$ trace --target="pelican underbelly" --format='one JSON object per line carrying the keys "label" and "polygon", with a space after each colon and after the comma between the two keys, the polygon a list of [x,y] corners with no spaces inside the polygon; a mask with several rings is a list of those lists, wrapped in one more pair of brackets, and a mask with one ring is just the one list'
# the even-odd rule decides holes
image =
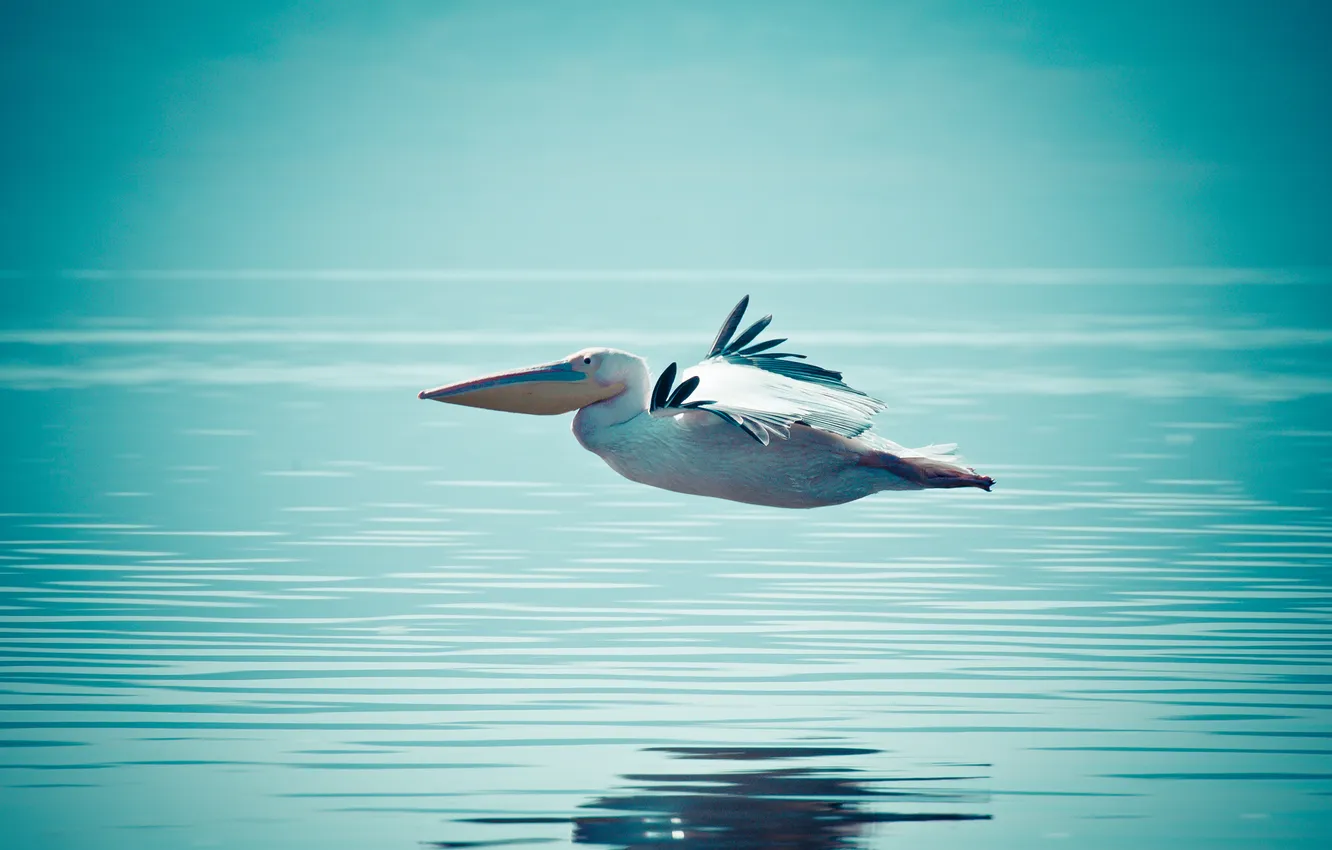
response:
{"label": "pelican underbelly", "polygon": [[666,417],[643,414],[616,425],[595,429],[575,427],[575,434],[584,447],[599,455],[612,469],[630,480],[673,491],[774,507],[809,508],[849,502],[893,486],[892,477],[858,463],[859,453],[848,440],[803,426],[794,427],[788,440],[774,438],[767,447],[741,430],[706,412],[690,412]]}

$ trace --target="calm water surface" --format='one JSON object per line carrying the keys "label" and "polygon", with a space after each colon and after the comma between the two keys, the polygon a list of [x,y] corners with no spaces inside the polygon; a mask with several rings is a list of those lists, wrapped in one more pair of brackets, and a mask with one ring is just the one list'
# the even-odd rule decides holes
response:
{"label": "calm water surface", "polygon": [[[6,281],[0,332],[3,500],[0,504],[0,815],[7,848],[388,848],[522,846],[737,848],[1015,847],[1322,847],[1332,834],[1332,312],[1319,286],[1015,285],[917,287],[838,282],[690,284],[212,281]],[[482,371],[547,360],[592,343],[627,347],[661,366],[701,355],[731,304],[747,290],[781,336],[891,404],[880,427],[900,442],[959,441],[971,462],[1000,481],[995,491],[888,494],[841,507],[794,513],[687,497],[625,483],[573,442],[566,418],[523,417],[418,402],[415,390]]]}

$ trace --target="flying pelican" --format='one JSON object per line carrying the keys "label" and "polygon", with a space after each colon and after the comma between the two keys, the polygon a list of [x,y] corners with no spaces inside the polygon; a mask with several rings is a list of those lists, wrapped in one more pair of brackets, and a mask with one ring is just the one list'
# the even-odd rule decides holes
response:
{"label": "flying pelican", "polygon": [[501,411],[551,415],[578,410],[571,429],[582,446],[602,458],[614,471],[633,481],[678,492],[775,507],[809,508],[850,502],[880,491],[975,487],[989,491],[995,480],[960,464],[951,444],[908,449],[871,432],[871,418],[885,407],[884,403],[843,383],[841,373],[804,362],[804,355],[773,351],[787,339],[756,340],[773,319],[766,315],[735,337],[750,299],[745,295],[724,322],[706,358],[684,372],[676,385],[677,363],[667,365],[653,386],[645,359],[611,348],[586,348],[558,361],[423,390],[418,398]]}

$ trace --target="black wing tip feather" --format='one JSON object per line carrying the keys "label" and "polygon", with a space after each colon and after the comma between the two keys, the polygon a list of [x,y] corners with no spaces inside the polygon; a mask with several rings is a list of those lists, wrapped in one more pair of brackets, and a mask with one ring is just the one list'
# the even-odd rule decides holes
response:
{"label": "black wing tip feather", "polygon": [[749,304],[749,297],[747,293],[737,304],[725,320],[716,337],[708,357],[713,357],[719,355],[727,348],[731,338],[738,327]]}
{"label": "black wing tip feather", "polygon": [[650,410],[655,410],[666,406],[677,370],[677,364],[673,361],[663,371],[659,377],[653,391]]}
{"label": "black wing tip feather", "polygon": [[739,352],[746,356],[751,356],[765,351],[788,341],[787,338],[777,338],[752,345]]}
{"label": "black wing tip feather", "polygon": [[700,381],[699,376],[693,376],[681,382],[666,402],[665,407],[672,408],[681,406],[689,396],[697,387]]}
{"label": "black wing tip feather", "polygon": [[650,411],[661,409],[697,409],[703,406],[716,403],[710,400],[698,400],[686,403],[689,397],[700,384],[699,376],[691,376],[672,389],[677,371],[677,364],[672,362],[663,371],[655,384],[650,407]]}
{"label": "black wing tip feather", "polygon": [[770,324],[773,318],[770,313],[754,323],[747,329],[742,334],[726,347],[725,353],[733,353],[742,350]]}
{"label": "black wing tip feather", "polygon": [[749,303],[749,295],[745,295],[727,317],[716,337],[708,358],[721,358],[733,364],[756,368],[793,379],[833,387],[853,394],[869,397],[862,392],[845,384],[841,372],[801,361],[806,360],[806,355],[788,352],[778,352],[770,350],[787,341],[786,338],[753,342],[770,324],[773,317],[768,315],[757,321],[732,341]]}

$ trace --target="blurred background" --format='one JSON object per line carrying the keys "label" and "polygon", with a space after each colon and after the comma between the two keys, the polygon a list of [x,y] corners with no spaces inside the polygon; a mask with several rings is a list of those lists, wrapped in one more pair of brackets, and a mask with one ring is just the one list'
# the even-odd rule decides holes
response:
{"label": "blurred background", "polygon": [[[5,3],[0,35],[0,678],[0,811],[7,848],[459,848],[533,844],[649,848],[1032,847],[1324,847],[1331,832],[1332,281],[1328,11],[1318,2],[924,3]],[[746,292],[792,346],[890,404],[879,428],[905,445],[956,441],[996,491],[887,494],[838,508],[793,513],[658,492],[620,479],[569,435],[567,418],[524,417],[418,402],[419,388],[608,344],[666,363],[700,357],[730,307]]]}
{"label": "blurred background", "polygon": [[1315,2],[978,2],[562,3],[134,2],[115,4],[58,1],[5,4],[0,82],[9,132],[3,133],[0,254],[10,269],[797,268],[934,267],[1317,266],[1332,262],[1326,228],[1332,136],[1326,4]]}

